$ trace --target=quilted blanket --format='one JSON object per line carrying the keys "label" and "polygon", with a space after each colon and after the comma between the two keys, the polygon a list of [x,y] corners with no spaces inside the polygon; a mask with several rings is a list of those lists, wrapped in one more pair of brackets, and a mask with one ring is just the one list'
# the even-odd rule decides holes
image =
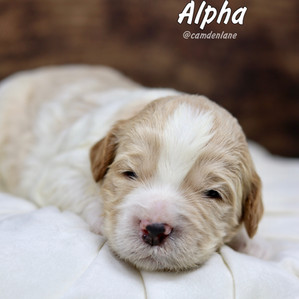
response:
{"label": "quilted blanket", "polygon": [[17,198],[8,194],[0,193],[0,299],[37,298],[101,298],[108,299],[121,298],[140,299],[144,298],[153,299],[165,298],[173,299],[212,298],[273,299],[277,298],[290,299],[299,298],[299,159],[289,159],[272,156],[259,146],[252,144],[251,151],[258,171],[263,181],[264,188],[263,192],[265,208],[265,215],[259,227],[257,244],[264,253],[262,258],[246,255],[225,246],[200,268],[191,271],[178,273],[159,273],[140,271],[120,260],[111,253],[104,238],[90,232],[86,223],[76,215],[66,211],[62,212],[53,206],[39,208],[22,198]]}

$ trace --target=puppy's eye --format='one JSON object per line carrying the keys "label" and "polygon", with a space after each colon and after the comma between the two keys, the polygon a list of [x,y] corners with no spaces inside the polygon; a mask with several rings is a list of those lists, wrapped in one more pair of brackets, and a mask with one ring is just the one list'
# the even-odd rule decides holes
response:
{"label": "puppy's eye", "polygon": [[205,196],[209,198],[218,199],[222,199],[222,198],[218,191],[214,190],[208,190],[206,191],[205,192]]}
{"label": "puppy's eye", "polygon": [[135,172],[131,171],[127,171],[123,172],[123,175],[128,178],[134,180],[132,179],[137,179],[137,176]]}

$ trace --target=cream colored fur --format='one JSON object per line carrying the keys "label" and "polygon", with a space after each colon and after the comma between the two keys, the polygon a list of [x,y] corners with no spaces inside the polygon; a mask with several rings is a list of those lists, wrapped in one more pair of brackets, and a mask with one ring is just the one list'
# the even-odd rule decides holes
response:
{"label": "cream colored fur", "polygon": [[[71,66],[47,68],[18,74],[2,82],[0,88],[0,186],[2,190],[27,198],[41,206],[52,205],[78,213],[90,224],[92,231],[106,235],[112,250],[120,257],[141,268],[149,270],[181,270],[195,267],[206,261],[213,252],[233,238],[243,223],[250,238],[254,235],[263,210],[261,198],[261,184],[250,157],[245,137],[236,120],[225,110],[204,97],[187,95],[168,89],[149,89],[136,84],[113,70],[102,67]],[[144,220],[154,223],[166,223],[173,230],[159,246],[150,246],[143,241],[139,223]],[[207,190],[217,190],[222,199],[207,196]],[[129,178],[123,174],[127,171],[135,172],[137,178]]]}

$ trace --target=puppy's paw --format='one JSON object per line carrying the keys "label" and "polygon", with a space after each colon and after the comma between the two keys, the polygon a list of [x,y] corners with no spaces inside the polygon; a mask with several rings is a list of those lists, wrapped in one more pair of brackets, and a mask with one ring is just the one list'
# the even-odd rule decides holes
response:
{"label": "puppy's paw", "polygon": [[245,231],[241,230],[237,236],[228,244],[230,247],[236,251],[256,257],[261,259],[268,260],[273,257],[273,252],[272,247],[270,243],[263,239],[258,237],[254,237],[253,239],[250,239],[247,235]]}
{"label": "puppy's paw", "polygon": [[256,238],[252,240],[250,240],[247,242],[245,247],[241,248],[240,249],[239,251],[246,254],[256,257],[261,259],[268,260],[271,258],[273,253],[270,244],[266,241],[260,238]]}
{"label": "puppy's paw", "polygon": [[98,234],[103,235],[103,233],[102,226],[103,228],[102,218],[101,207],[99,203],[95,201],[93,201],[85,208],[82,214],[83,219],[87,222],[92,232]]}
{"label": "puppy's paw", "polygon": [[102,222],[101,218],[97,218],[99,219],[94,219],[91,221],[87,221],[89,225],[90,229],[90,231],[96,234],[103,235],[102,228]]}

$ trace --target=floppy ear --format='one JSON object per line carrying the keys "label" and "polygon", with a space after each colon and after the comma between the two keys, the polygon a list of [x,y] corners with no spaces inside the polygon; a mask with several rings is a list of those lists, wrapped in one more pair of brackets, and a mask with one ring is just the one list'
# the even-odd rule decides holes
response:
{"label": "floppy ear", "polygon": [[258,226],[258,224],[263,214],[263,206],[261,192],[261,181],[259,177],[255,171],[254,172],[251,182],[249,193],[246,199],[244,206],[243,214],[243,218],[246,230],[249,237],[252,238],[255,234],[257,230]]}
{"label": "floppy ear", "polygon": [[117,125],[112,128],[104,138],[99,141],[91,148],[90,153],[91,168],[94,179],[97,182],[101,180],[106,173],[109,166],[114,160],[117,147],[117,134],[119,125]]}

